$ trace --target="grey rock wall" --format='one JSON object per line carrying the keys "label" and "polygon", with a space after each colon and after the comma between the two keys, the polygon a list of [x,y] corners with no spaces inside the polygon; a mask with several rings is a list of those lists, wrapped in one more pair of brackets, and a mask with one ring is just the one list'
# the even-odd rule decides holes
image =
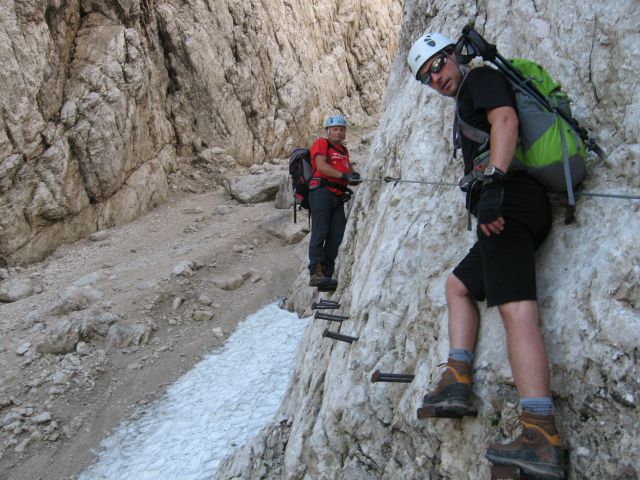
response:
{"label": "grey rock wall", "polygon": [[220,175],[237,165],[246,166],[286,155],[292,145],[309,143],[325,115],[339,109],[357,123],[370,124],[377,119],[379,103],[397,44],[397,29],[401,19],[400,4],[391,0],[326,2],[235,0],[159,0],[6,0],[0,15],[0,80],[3,86],[0,101],[0,263],[20,263],[40,259],[60,244],[81,238],[96,230],[126,222],[168,198],[170,174],[193,160],[210,159],[208,167]]}
{"label": "grey rock wall", "polygon": [[[342,333],[357,335],[359,340],[351,345],[322,338],[325,322],[316,320],[308,329],[299,354],[298,365],[278,415],[256,440],[225,461],[215,478],[324,479],[478,479],[490,477],[484,450],[489,442],[507,440],[509,419],[517,413],[517,397],[508,364],[503,330],[496,309],[480,308],[482,319],[474,372],[474,387],[480,416],[461,420],[418,420],[415,413],[425,392],[437,382],[448,347],[444,279],[473,243],[475,234],[467,231],[463,196],[457,189],[410,184],[367,183],[359,188],[349,221],[339,263],[339,288],[334,296],[351,319],[342,325]],[[384,102],[385,112],[362,176],[370,178],[390,176],[454,182],[462,175],[461,165],[450,159],[450,132],[453,102],[433,94],[412,79],[404,58],[413,40],[427,30],[442,30],[454,38],[469,20],[507,56],[525,56],[542,62],[573,97],[576,116],[595,133],[610,157],[593,170],[583,189],[592,192],[640,193],[639,94],[640,59],[636,56],[640,13],[637,2],[581,2],[568,9],[553,1],[480,2],[407,0],[399,48]],[[640,308],[638,235],[640,231],[640,202],[583,197],[579,203],[577,222],[566,227],[560,205],[554,205],[554,229],[538,254],[538,286],[544,338],[549,353],[558,422],[564,443],[570,450],[570,479],[640,478],[640,382]],[[311,294],[303,266],[289,305],[301,313],[309,313]],[[412,384],[371,384],[371,373],[379,371],[416,374]]]}

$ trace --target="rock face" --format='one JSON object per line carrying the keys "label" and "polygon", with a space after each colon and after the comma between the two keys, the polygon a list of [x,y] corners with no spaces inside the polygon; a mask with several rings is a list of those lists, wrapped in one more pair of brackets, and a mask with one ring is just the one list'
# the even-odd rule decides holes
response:
{"label": "rock face", "polygon": [[0,55],[3,60],[0,131],[0,264],[32,261],[43,257],[58,245],[128,221],[167,198],[169,174],[186,164],[199,165],[218,176],[235,165],[247,166],[286,154],[292,145],[310,143],[309,135],[328,113],[339,110],[363,125],[375,119],[394,51],[401,14],[400,3],[390,0],[329,2],[226,0],[213,3],[203,0],[142,2],[138,0],[95,1],[7,0],[0,21]]}
{"label": "rock face", "polygon": [[[425,392],[437,382],[448,347],[445,278],[475,240],[475,233],[467,232],[463,196],[454,188],[409,184],[368,183],[360,187],[349,220],[339,262],[339,289],[331,298],[343,306],[336,312],[351,316],[340,332],[360,337],[351,345],[322,338],[325,323],[317,320],[308,329],[299,354],[299,364],[274,424],[223,464],[215,478],[352,479],[489,479],[489,465],[483,455],[488,442],[506,440],[508,419],[517,413],[517,398],[508,364],[503,328],[496,310],[479,305],[482,319],[474,373],[474,387],[480,416],[463,420],[418,420],[415,413]],[[640,101],[637,91],[640,60],[629,45],[637,39],[638,10],[633,2],[582,2],[573,9],[559,11],[556,2],[474,3],[407,0],[400,46],[385,99],[385,112],[362,176],[370,178],[389,176],[451,182],[462,176],[461,164],[451,161],[450,128],[454,103],[425,89],[412,79],[404,60],[412,41],[427,30],[444,31],[454,38],[469,20],[507,56],[524,56],[542,62],[572,96],[576,116],[595,133],[610,157],[592,172],[583,189],[593,192],[638,192]],[[564,226],[562,208],[554,205],[554,229],[538,254],[538,287],[544,338],[549,353],[559,429],[571,453],[569,478],[638,478],[640,474],[640,430],[638,426],[640,311],[638,233],[640,229],[639,202],[582,197],[575,224]],[[310,307],[306,273],[303,268],[289,306],[301,312]],[[371,373],[377,371],[416,374],[412,384],[370,383]]]}

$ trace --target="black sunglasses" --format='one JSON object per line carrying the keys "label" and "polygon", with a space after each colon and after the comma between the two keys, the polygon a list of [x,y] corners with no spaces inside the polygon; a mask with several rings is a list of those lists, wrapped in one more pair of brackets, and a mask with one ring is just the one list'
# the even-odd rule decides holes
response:
{"label": "black sunglasses", "polygon": [[431,75],[439,72],[443,69],[447,61],[447,54],[442,54],[436,57],[436,58],[430,66],[426,74],[420,78],[420,82],[425,85],[430,85],[432,80]]}

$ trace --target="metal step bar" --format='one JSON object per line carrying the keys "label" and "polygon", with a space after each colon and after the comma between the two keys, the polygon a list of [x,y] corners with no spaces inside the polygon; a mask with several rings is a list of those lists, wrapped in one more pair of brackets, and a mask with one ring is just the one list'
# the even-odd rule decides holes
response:
{"label": "metal step bar", "polygon": [[335,332],[330,331],[329,329],[325,329],[323,333],[323,337],[325,337],[340,341],[346,342],[350,344],[358,340],[358,337],[351,336],[345,335]]}
{"label": "metal step bar", "polygon": [[528,479],[533,478],[528,476],[524,476],[522,472],[519,467],[513,466],[507,466],[493,465],[491,469],[491,480],[511,480]]}
{"label": "metal step bar", "polygon": [[371,381],[372,383],[383,382],[409,383],[411,383],[415,377],[415,375],[411,374],[381,373],[378,369],[372,374]]}
{"label": "metal step bar", "polygon": [[314,314],[314,318],[317,319],[332,321],[337,322],[341,322],[349,319],[351,317],[347,316],[331,314],[321,312],[317,312]]}
{"label": "metal step bar", "polygon": [[318,302],[313,302],[311,308],[315,310],[322,309],[339,309],[341,305],[337,302],[325,300],[326,299],[322,299]]}
{"label": "metal step bar", "polygon": [[337,286],[335,285],[325,285],[323,286],[319,286],[315,287],[317,288],[319,292],[333,292],[336,290]]}

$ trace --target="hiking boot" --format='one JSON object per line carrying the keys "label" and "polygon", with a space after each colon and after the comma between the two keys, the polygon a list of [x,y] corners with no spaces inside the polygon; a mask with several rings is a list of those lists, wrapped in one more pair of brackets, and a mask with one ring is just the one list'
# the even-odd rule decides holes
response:
{"label": "hiking boot", "polygon": [[338,283],[338,281],[337,280],[332,278],[334,273],[334,268],[333,266],[329,266],[323,265],[325,273],[325,275],[328,279],[329,281],[329,285],[333,287],[337,287]]}
{"label": "hiking boot", "polygon": [[519,467],[524,473],[542,479],[561,479],[565,477],[563,469],[564,463],[564,452],[560,444],[560,438],[555,426],[553,415],[538,415],[524,411],[522,417],[522,434],[512,442],[505,444],[491,444],[487,450],[486,457],[492,463],[498,465],[506,465]]}
{"label": "hiking boot", "polygon": [[321,264],[317,264],[312,272],[310,276],[309,286],[315,286],[313,287],[324,286],[330,286],[331,279],[325,276],[324,268]]}
{"label": "hiking boot", "polygon": [[418,411],[418,418],[438,417],[441,418],[459,418],[465,416],[475,416],[477,413],[472,407],[469,401],[471,386],[471,365],[465,362],[454,360],[450,358],[446,364],[446,368],[435,390],[426,394],[423,398],[423,406]]}

